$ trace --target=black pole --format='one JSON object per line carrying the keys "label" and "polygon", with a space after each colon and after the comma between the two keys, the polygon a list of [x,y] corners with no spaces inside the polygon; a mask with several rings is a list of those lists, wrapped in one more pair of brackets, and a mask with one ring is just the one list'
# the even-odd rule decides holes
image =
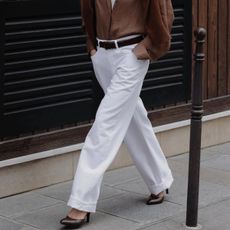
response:
{"label": "black pole", "polygon": [[189,159],[188,182],[187,201],[186,226],[191,227],[200,227],[197,224],[198,212],[199,190],[200,159],[201,138],[202,124],[203,106],[202,89],[202,66],[205,56],[203,52],[203,45],[205,41],[206,30],[203,28],[198,28],[194,34],[196,38],[196,51],[194,56],[195,64],[195,69],[193,82],[192,86],[192,104],[191,119],[190,136]]}

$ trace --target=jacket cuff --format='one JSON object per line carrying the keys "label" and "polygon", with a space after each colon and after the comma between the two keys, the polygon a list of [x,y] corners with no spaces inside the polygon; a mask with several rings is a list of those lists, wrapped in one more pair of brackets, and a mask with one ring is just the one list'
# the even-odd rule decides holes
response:
{"label": "jacket cuff", "polygon": [[151,42],[148,36],[147,36],[132,49],[134,50],[132,50],[139,60],[140,59],[151,59],[150,53],[148,52],[147,47],[149,47],[151,44]]}
{"label": "jacket cuff", "polygon": [[88,37],[87,39],[87,44],[86,42],[88,56],[90,57],[91,56],[90,53],[92,49],[96,49],[96,44],[92,42]]}
{"label": "jacket cuff", "polygon": [[133,49],[134,54],[136,55],[138,59],[150,59],[150,63],[151,63],[158,59],[167,53],[167,52],[170,48],[171,43],[171,39],[167,38],[165,42],[161,41],[160,43],[154,44],[154,42],[151,42],[150,37],[147,35],[143,40],[136,45]]}

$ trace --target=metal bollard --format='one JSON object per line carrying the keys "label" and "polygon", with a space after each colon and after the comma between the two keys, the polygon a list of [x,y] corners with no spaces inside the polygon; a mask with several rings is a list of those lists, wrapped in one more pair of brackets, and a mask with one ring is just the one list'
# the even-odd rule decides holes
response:
{"label": "metal bollard", "polygon": [[194,77],[192,86],[192,105],[191,118],[190,135],[189,158],[188,182],[187,199],[186,225],[190,229],[201,229],[201,225],[197,224],[198,214],[199,189],[200,160],[201,137],[202,125],[203,106],[202,89],[202,67],[205,56],[203,52],[203,46],[205,41],[206,31],[204,28],[198,28],[194,33],[196,40],[196,51],[194,55],[195,65]]}

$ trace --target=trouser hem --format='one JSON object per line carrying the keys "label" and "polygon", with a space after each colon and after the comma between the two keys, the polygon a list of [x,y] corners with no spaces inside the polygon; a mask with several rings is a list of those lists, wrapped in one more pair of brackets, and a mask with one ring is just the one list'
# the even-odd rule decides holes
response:
{"label": "trouser hem", "polygon": [[67,205],[73,208],[75,208],[79,210],[91,212],[96,212],[96,203],[89,203],[83,202],[78,199],[77,198],[72,196],[71,194],[70,197],[67,203]]}
{"label": "trouser hem", "polygon": [[166,189],[170,188],[170,187],[172,184],[174,180],[172,176],[171,175],[167,177],[162,183],[158,184],[148,184],[148,187],[151,193],[155,194],[159,194],[160,192],[165,190]]}

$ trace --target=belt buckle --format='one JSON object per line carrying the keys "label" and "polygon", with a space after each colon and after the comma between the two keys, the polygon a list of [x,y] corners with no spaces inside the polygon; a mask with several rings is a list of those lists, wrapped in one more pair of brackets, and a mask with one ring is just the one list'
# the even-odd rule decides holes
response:
{"label": "belt buckle", "polygon": [[112,43],[107,41],[104,43],[104,48],[107,49],[109,49],[109,43]]}
{"label": "belt buckle", "polygon": [[[107,49],[111,49],[110,44],[114,44],[114,41],[106,41],[105,44],[105,48]],[[116,44],[115,45],[116,47]]]}

